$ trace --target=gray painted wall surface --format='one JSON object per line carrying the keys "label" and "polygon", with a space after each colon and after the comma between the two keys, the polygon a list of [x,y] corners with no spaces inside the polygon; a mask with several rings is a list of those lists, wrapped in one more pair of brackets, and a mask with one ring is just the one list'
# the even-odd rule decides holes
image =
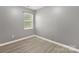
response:
{"label": "gray painted wall surface", "polygon": [[58,6],[60,7],[46,7],[41,9],[37,11],[36,16],[36,34],[40,35],[41,36],[45,37],[58,42],[63,43],[67,45],[69,45],[73,47],[79,48],[79,7],[64,7],[66,6],[62,7]]}
{"label": "gray painted wall surface", "polygon": [[[30,35],[34,34],[34,29],[32,30],[24,30],[24,26],[23,13],[24,11],[29,12],[33,10],[27,11],[30,9],[27,9],[21,6],[22,7],[12,6],[7,7],[9,6],[0,6],[0,43],[1,43],[14,40],[18,38],[24,37]],[[34,14],[35,13],[31,12],[32,13]],[[12,39],[12,37],[13,37],[13,38]]]}

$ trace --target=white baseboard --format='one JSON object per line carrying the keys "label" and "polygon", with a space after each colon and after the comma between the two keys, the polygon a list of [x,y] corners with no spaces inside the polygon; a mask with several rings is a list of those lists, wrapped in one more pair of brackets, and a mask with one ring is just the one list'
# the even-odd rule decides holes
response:
{"label": "white baseboard", "polygon": [[32,35],[25,37],[15,40],[4,43],[0,44],[0,46],[4,46],[10,44],[20,41],[30,38],[35,37],[42,39],[47,41],[58,45],[69,49],[74,51],[79,52],[79,49],[74,48],[69,46],[55,41],[45,38],[41,36],[35,35]]}
{"label": "white baseboard", "polygon": [[32,35],[25,37],[15,40],[7,42],[0,44],[0,46],[4,46],[10,44],[20,41],[30,38],[34,37],[36,35]]}
{"label": "white baseboard", "polygon": [[74,51],[79,52],[79,49],[74,48],[64,44],[51,40],[43,37],[42,36],[34,35],[35,37],[45,40],[58,45],[69,49]]}

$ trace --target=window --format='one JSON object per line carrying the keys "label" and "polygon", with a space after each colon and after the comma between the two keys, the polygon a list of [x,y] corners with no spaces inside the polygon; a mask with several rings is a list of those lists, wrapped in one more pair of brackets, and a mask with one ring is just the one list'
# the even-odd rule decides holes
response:
{"label": "window", "polygon": [[24,13],[24,29],[32,29],[33,27],[33,14],[29,13]]}

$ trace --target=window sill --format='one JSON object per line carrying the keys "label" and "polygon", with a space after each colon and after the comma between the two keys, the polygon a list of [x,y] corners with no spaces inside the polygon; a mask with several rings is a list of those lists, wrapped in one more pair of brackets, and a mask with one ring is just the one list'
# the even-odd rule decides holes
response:
{"label": "window sill", "polygon": [[24,30],[32,30],[34,28],[24,28]]}

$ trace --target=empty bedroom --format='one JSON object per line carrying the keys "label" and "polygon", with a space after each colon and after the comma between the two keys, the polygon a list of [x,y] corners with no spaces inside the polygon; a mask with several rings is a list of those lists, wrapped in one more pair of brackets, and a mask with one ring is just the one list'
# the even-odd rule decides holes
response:
{"label": "empty bedroom", "polygon": [[79,51],[79,6],[0,6],[0,53],[78,53]]}

